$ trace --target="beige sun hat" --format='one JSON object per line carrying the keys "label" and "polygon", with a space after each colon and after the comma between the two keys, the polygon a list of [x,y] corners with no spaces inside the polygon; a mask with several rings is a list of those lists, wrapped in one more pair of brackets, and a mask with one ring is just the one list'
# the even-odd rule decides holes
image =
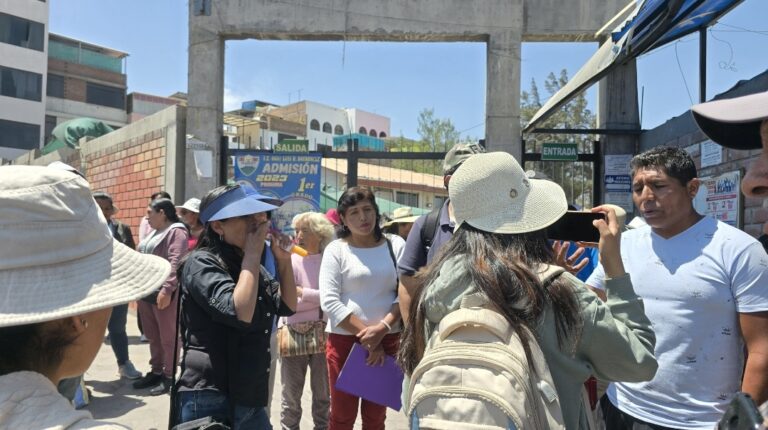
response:
{"label": "beige sun hat", "polygon": [[44,322],[115,306],[144,297],[161,286],[171,272],[170,264],[159,256],[141,254],[116,241],[109,232],[106,221],[91,194],[88,182],[83,178],[67,171],[37,166],[2,166],[0,170],[0,327],[4,327]]}
{"label": "beige sun hat", "polygon": [[482,154],[476,154],[465,161],[452,177],[449,194],[453,207],[457,227],[464,222],[483,231],[504,234],[519,234],[540,230],[552,224],[564,215],[567,210],[567,202],[564,192],[560,186],[554,182],[529,178],[519,164],[510,154],[503,152],[493,152]]}
{"label": "beige sun hat", "polygon": [[191,212],[198,213],[199,215],[200,209],[201,200],[197,198],[189,198],[183,205],[179,206],[176,207],[178,208],[182,208],[187,210]]}
{"label": "beige sun hat", "polygon": [[400,207],[393,210],[393,218],[380,226],[384,228],[388,227],[396,223],[412,223],[416,221],[420,216],[414,216],[412,212],[412,208],[408,207]]}

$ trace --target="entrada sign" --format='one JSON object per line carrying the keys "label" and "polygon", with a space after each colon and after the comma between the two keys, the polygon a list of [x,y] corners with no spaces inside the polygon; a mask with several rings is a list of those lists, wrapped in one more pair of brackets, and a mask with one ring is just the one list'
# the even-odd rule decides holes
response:
{"label": "entrada sign", "polygon": [[576,143],[544,143],[542,148],[541,159],[543,161],[578,161],[578,148]]}

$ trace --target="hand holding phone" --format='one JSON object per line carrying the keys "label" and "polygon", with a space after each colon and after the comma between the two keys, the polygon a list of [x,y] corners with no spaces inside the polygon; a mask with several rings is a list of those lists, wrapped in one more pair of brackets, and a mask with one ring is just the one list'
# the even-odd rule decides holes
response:
{"label": "hand holding phone", "polygon": [[600,239],[600,233],[594,224],[594,220],[605,220],[605,213],[599,212],[569,211],[557,221],[546,229],[547,237],[551,240],[574,242],[579,242],[598,243]]}

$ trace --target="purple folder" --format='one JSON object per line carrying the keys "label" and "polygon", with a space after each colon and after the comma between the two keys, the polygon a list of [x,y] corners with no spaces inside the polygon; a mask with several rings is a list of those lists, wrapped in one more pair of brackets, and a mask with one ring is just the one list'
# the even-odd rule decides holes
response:
{"label": "purple folder", "polygon": [[402,407],[401,398],[403,378],[403,372],[392,356],[385,355],[384,365],[378,366],[368,366],[365,361],[369,353],[361,345],[355,343],[338,377],[335,388],[344,392],[399,411]]}

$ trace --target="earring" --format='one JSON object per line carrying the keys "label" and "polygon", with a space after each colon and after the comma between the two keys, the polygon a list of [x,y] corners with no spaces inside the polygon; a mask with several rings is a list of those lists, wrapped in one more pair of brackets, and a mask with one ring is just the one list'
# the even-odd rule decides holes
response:
{"label": "earring", "polygon": [[84,328],[87,329],[88,327],[88,322],[86,320],[82,319],[80,321]]}
{"label": "earring", "polygon": [[223,233],[219,235],[219,238],[221,242],[224,242],[224,235]]}

